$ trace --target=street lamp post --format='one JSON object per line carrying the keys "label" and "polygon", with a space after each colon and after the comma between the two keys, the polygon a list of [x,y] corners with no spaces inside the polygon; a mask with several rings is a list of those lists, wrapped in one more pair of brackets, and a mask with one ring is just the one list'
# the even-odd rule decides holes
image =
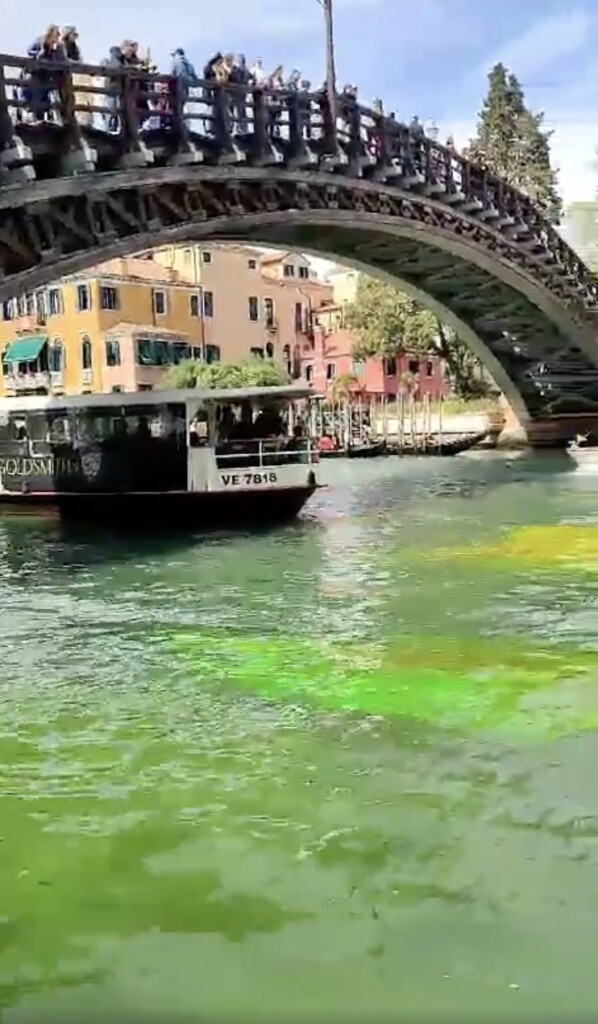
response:
{"label": "street lamp post", "polygon": [[326,43],[326,87],[328,103],[331,120],[331,128],[334,136],[336,132],[336,111],[337,107],[336,98],[336,79],[334,45],[333,20],[333,0],[318,0],[324,11]]}

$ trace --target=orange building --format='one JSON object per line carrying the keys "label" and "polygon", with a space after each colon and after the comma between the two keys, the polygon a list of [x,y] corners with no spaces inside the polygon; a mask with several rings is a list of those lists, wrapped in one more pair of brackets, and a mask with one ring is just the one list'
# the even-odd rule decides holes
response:
{"label": "orange building", "polygon": [[313,310],[332,299],[332,289],[315,279],[305,258],[293,253],[272,259],[255,250],[234,246],[171,247],[138,256],[111,260],[88,272],[58,281],[54,285],[3,303],[0,309],[0,349],[3,369],[0,394],[37,392],[70,394],[159,387],[169,366],[189,357],[234,362],[253,355],[271,357],[298,374],[302,344],[310,335]]}

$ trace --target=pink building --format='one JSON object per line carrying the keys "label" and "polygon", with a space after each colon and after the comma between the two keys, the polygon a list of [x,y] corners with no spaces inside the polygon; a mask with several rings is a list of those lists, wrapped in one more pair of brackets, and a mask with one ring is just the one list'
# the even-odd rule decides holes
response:
{"label": "pink building", "polygon": [[399,393],[410,394],[415,398],[427,396],[435,400],[445,394],[446,390],[442,360],[437,356],[422,357],[406,354],[392,358],[371,358],[361,362],[355,360],[352,354],[355,338],[353,333],[340,325],[342,321],[342,313],[338,306],[328,306],[317,311],[313,337],[303,342],[301,356],[301,376],[312,385],[317,394],[332,394],[335,380],[352,375],[356,383],[349,388],[351,392],[364,398],[387,396],[392,401]]}

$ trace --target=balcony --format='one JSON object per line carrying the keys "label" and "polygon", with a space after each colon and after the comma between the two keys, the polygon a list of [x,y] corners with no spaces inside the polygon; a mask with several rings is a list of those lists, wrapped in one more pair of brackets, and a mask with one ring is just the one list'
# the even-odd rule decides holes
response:
{"label": "balcony", "polygon": [[92,369],[82,369],[82,375],[81,379],[82,387],[86,388],[91,386],[93,382],[93,373]]}
{"label": "balcony", "polygon": [[37,371],[29,373],[15,373],[5,374],[4,379],[4,385],[7,393],[17,394],[34,393],[40,393],[49,394],[52,389],[52,385],[51,374],[46,371]]}

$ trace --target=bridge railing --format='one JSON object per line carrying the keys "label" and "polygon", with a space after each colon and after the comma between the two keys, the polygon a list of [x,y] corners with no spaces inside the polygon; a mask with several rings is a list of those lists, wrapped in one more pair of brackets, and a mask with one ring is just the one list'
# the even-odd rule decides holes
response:
{"label": "bridge railing", "polygon": [[47,177],[64,175],[65,162],[55,158],[83,150],[94,155],[84,169],[110,170],[136,158],[139,164],[204,161],[319,168],[340,175],[372,177],[471,211],[490,223],[512,224],[519,240],[593,304],[598,303],[598,281],[532,201],[481,166],[396,120],[370,109],[343,95],[338,97],[336,115],[333,119],[326,92],[309,93],[291,90],[272,90],[199,80],[193,82],[119,66],[58,63],[0,54],[0,186],[12,152],[23,162],[23,144],[32,151],[36,176]]}

